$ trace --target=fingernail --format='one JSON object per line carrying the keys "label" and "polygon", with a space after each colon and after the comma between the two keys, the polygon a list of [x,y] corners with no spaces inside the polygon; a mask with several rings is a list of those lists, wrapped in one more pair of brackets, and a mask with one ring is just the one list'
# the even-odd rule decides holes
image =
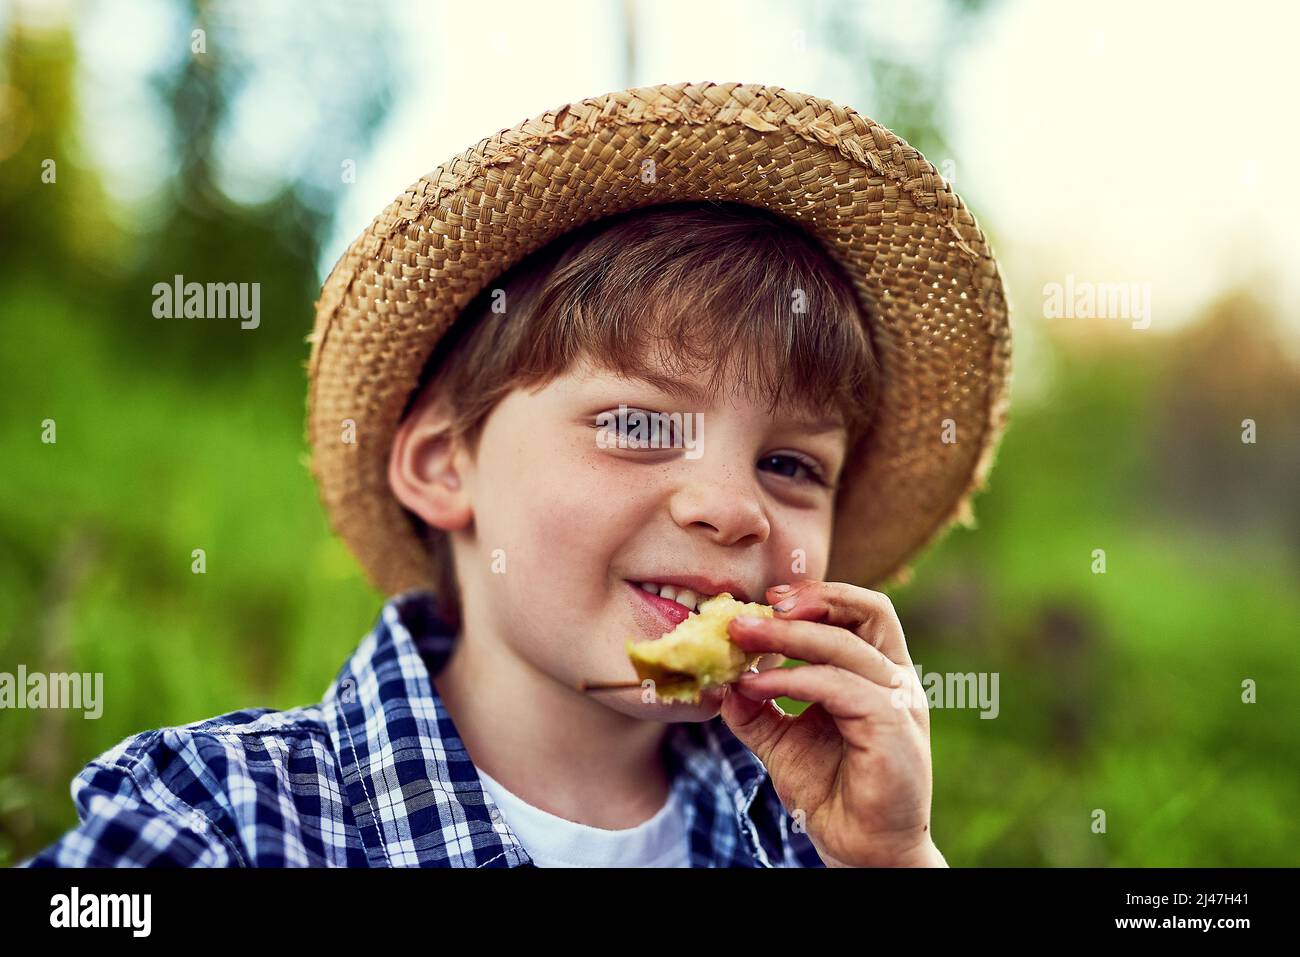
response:
{"label": "fingernail", "polygon": [[774,606],[774,611],[787,611],[791,609],[795,606],[797,600],[795,596],[792,596],[783,600]]}
{"label": "fingernail", "polygon": [[736,621],[744,627],[754,627],[759,625],[765,620],[754,616],[737,616]]}
{"label": "fingernail", "polygon": [[790,591],[790,586],[786,584],[781,585],[775,586],[770,589],[772,592],[780,594]]}

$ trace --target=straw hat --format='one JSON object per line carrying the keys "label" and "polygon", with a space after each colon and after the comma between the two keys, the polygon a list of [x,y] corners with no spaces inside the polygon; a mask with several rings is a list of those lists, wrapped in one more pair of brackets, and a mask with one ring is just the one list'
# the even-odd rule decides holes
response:
{"label": "straw hat", "polygon": [[437,340],[476,294],[523,256],[582,223],[632,208],[688,200],[718,199],[766,207],[802,226],[845,268],[867,316],[883,382],[874,424],[846,459],[836,510],[828,579],[873,586],[904,577],[908,560],[955,521],[970,521],[969,497],[982,486],[1005,421],[1010,345],[1006,299],[997,264],[971,213],[931,163],[886,128],[842,105],[768,85],[681,83],[624,90],[568,104],[485,139],[421,178],[380,213],[339,259],[324,285],[311,336],[307,430],[312,470],[331,521],[377,588],[385,594],[435,586],[429,556],[387,483],[388,455],[400,415]]}

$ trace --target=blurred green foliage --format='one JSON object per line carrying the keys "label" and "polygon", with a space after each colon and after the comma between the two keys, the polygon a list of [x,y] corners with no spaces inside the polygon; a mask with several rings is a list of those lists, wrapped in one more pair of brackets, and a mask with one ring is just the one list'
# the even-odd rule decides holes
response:
{"label": "blurred green foliage", "polygon": [[[315,269],[333,203],[319,182],[287,181],[272,200],[254,207],[229,202],[214,181],[210,150],[240,72],[183,59],[155,87],[179,145],[166,203],[124,267],[103,258],[103,247],[125,242],[95,176],[71,151],[76,55],[68,36],[9,33],[4,59],[6,99],[0,122],[0,329],[5,415],[0,418],[0,670],[105,672],[107,708],[99,721],[56,710],[0,714],[0,865],[28,856],[76,822],[67,784],[85,762],[130,734],[252,706],[289,707],[317,700],[374,618],[380,602],[328,529],[304,462],[305,342],[319,280]],[[1049,377],[1041,393],[1016,405],[988,492],[976,501],[979,531],[956,531],[921,560],[911,584],[893,590],[915,660],[928,672],[998,672],[1001,714],[993,721],[970,709],[933,711],[935,839],[952,865],[1297,865],[1300,732],[1294,690],[1300,686],[1300,510],[1295,493],[1300,376],[1285,356],[1265,305],[1239,291],[1179,335],[1051,333],[1021,325]],[[178,273],[199,281],[233,278],[263,283],[263,327],[252,337],[233,324],[158,323],[150,315],[151,284]],[[375,64],[313,144],[336,175],[338,155],[354,155],[385,111],[384,72]],[[932,84],[910,71],[905,86],[917,144],[936,143]],[[58,186],[40,183],[40,162],[59,158]],[[1240,421],[1258,420],[1258,444],[1240,442]],[[192,548],[207,550],[207,574],[190,574]],[[871,73],[881,83],[907,70],[884,62]],[[39,441],[44,419],[57,420],[57,445]],[[1258,682],[1258,704],[1241,703],[1244,680]],[[1093,574],[1093,550],[1106,550],[1106,574]],[[1106,834],[1091,832],[1094,809],[1106,812]]]}

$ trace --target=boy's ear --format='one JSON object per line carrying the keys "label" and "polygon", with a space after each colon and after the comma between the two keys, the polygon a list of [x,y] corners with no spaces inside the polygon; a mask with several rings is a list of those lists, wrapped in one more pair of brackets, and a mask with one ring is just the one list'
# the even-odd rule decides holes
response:
{"label": "boy's ear", "polygon": [[467,527],[472,517],[465,479],[460,469],[465,460],[460,443],[452,440],[449,419],[442,407],[421,403],[398,425],[390,452],[388,474],[389,485],[399,502],[429,525],[448,532]]}

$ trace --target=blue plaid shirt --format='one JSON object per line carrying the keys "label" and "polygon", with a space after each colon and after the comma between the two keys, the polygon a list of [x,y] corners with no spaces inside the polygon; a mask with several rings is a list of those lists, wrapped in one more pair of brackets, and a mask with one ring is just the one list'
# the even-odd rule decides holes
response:
{"label": "blue plaid shirt", "polygon": [[[239,711],[191,724],[148,731],[129,737],[90,762],[71,783],[80,824],[21,866],[220,866],[483,867],[536,866],[487,794],[431,679],[449,658],[456,637],[439,616],[432,594],[415,590],[392,598],[319,704],[283,711],[262,708]],[[669,724],[662,753],[685,814],[692,867],[777,867],[824,866],[806,834],[793,829],[762,763],[717,718]]]}

